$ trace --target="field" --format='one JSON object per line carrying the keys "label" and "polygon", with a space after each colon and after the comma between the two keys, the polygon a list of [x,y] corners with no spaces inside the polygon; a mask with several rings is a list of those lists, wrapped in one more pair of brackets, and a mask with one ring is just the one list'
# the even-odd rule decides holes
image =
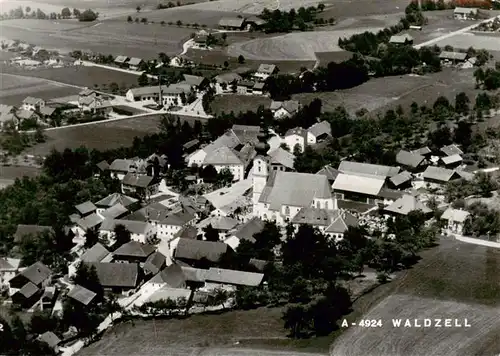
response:
{"label": "field", "polygon": [[469,33],[459,34],[443,40],[437,44],[442,47],[449,45],[456,49],[468,49],[469,47],[473,47],[477,49],[485,49],[489,51],[500,51],[500,38],[499,34],[484,34],[477,32],[467,32]]}
{"label": "field", "polygon": [[29,96],[39,97],[46,100],[58,97],[73,95],[78,93],[81,89],[48,81],[44,79],[23,76],[0,73],[0,103],[10,105],[20,105],[23,99]]}
{"label": "field", "polygon": [[115,82],[121,87],[126,87],[137,86],[137,82],[138,76],[131,74],[106,69],[98,67],[82,66],[74,66],[59,68],[53,68],[26,70],[18,67],[8,66],[4,66],[0,68],[3,73],[16,74],[22,76],[27,76],[47,79],[76,86],[93,88],[96,85],[100,86],[109,84]]}
{"label": "field", "polygon": [[[381,328],[369,329],[351,326],[334,344],[330,353],[335,356],[376,355],[398,356],[429,355],[465,356],[498,354],[500,347],[497,336],[500,331],[500,323],[496,317],[499,311],[500,276],[499,272],[500,250],[443,239],[437,248],[424,252],[422,260],[413,268],[405,272],[392,283],[380,287],[371,294],[365,296],[356,302],[358,321],[365,310],[362,319],[382,319],[385,325]],[[472,326],[468,328],[412,328],[392,328],[391,318],[426,318],[467,318]]]}
{"label": "field", "polygon": [[267,97],[248,95],[231,95],[231,97],[224,95],[217,95],[211,105],[212,111],[216,114],[221,114],[222,112],[229,113],[232,111],[236,114],[239,112],[254,111],[262,104],[265,108],[268,108],[272,100]]}

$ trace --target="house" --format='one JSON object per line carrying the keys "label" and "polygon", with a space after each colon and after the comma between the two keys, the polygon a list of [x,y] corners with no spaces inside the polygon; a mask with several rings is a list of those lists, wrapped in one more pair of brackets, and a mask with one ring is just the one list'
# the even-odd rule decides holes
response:
{"label": "house", "polygon": [[257,16],[251,16],[245,19],[245,23],[247,30],[257,30],[262,29],[262,28],[267,22]]}
{"label": "house", "polygon": [[62,342],[60,338],[51,331],[46,331],[45,333],[41,334],[38,338],[39,341],[47,344],[50,348],[54,350],[55,354],[59,352],[59,346]]}
{"label": "house", "polygon": [[105,237],[109,240],[113,241],[115,235],[114,230],[117,225],[122,225],[130,232],[131,236],[131,240],[134,241],[145,244],[153,240],[156,235],[156,228],[151,223],[139,221],[125,220],[105,219],[102,223],[100,230],[101,237]]}
{"label": "house", "polygon": [[240,125],[234,124],[230,130],[231,133],[239,140],[240,144],[245,144],[250,143],[255,144],[259,142],[258,137],[261,129],[260,126]]}
{"label": "house", "polygon": [[245,179],[237,182],[228,187],[223,187],[212,192],[205,194],[204,196],[215,209],[210,214],[214,216],[229,216],[237,213],[237,210],[245,210],[252,203],[249,200],[248,196],[252,188],[252,179]]}
{"label": "house", "polygon": [[411,183],[413,179],[413,175],[410,172],[406,171],[402,171],[402,172],[394,176],[389,179],[390,185],[391,183],[393,187],[398,189],[402,189],[411,187]]}
{"label": "house", "polygon": [[442,51],[439,55],[440,60],[445,64],[456,64],[465,62],[467,58],[467,53],[456,52],[448,51]]}
{"label": "house", "polygon": [[123,179],[127,173],[131,172],[135,172],[137,169],[137,164],[134,160],[128,159],[115,159],[111,164],[108,169],[110,172],[112,177],[116,178],[120,180],[124,180]]}
{"label": "house", "polygon": [[226,133],[219,137],[212,143],[189,155],[186,159],[188,168],[195,165],[202,166],[207,155],[211,152],[221,147],[225,146],[231,149],[234,149],[241,145],[238,137],[232,130],[226,131]]}
{"label": "house", "polygon": [[292,116],[297,113],[300,107],[300,103],[295,100],[289,100],[285,101],[272,101],[270,105],[270,109],[275,119],[279,119],[288,118]]}
{"label": "house", "polygon": [[266,83],[262,82],[256,82],[253,87],[252,89],[252,93],[256,95],[264,95],[266,91]]}
{"label": "house", "polygon": [[438,184],[438,185],[446,183],[455,179],[461,179],[460,175],[456,171],[444,168],[432,166],[428,166],[426,170],[423,173],[423,178],[425,182],[432,184]]}
{"label": "house", "polygon": [[113,111],[113,106],[110,101],[104,99],[99,97],[93,96],[87,96],[89,97],[80,98],[78,102],[79,107],[82,112],[87,112],[95,114],[108,115]]}
{"label": "house", "polygon": [[253,243],[255,242],[254,235],[260,232],[264,229],[265,223],[261,219],[257,218],[253,218],[238,227],[232,232],[230,232],[229,237],[223,241],[228,245],[234,250],[236,250],[240,243],[240,241],[245,240]]}
{"label": "house", "polygon": [[444,212],[441,216],[441,220],[443,220],[447,223],[445,229],[453,233],[460,235],[463,233],[465,223],[470,214],[469,212],[459,209],[454,209],[450,207],[444,211]]}
{"label": "house", "polygon": [[121,185],[123,194],[135,194],[143,197],[148,200],[150,196],[156,194],[158,191],[160,181],[154,177],[146,175],[133,173],[129,172],[124,177]]}
{"label": "house", "polygon": [[425,146],[418,149],[412,150],[411,153],[424,156],[424,157],[428,158],[431,156],[432,152],[432,151],[429,147]]}
{"label": "house", "polygon": [[415,172],[419,171],[424,170],[428,162],[424,156],[407,151],[401,149],[396,156],[396,162],[407,169]]}
{"label": "house", "polygon": [[345,232],[351,226],[358,226],[358,220],[350,213],[337,210],[329,210],[321,208],[311,207],[303,207],[291,221],[292,224],[296,230],[302,225],[310,225],[318,229],[330,238],[334,238],[337,242],[342,239]]}
{"label": "house", "polygon": [[327,138],[332,136],[330,123],[326,121],[322,121],[317,123],[310,127],[307,131],[307,144],[309,145],[313,145]]}
{"label": "house", "polygon": [[413,43],[413,38],[411,35],[407,34],[402,34],[404,35],[394,35],[390,37],[389,43],[396,45],[412,45]]}
{"label": "house", "polygon": [[127,62],[129,69],[133,70],[138,71],[144,62],[141,58],[133,57]]}
{"label": "house", "polygon": [[101,262],[112,262],[113,256],[102,244],[98,242],[88,249],[78,258],[73,261],[68,267],[68,276],[71,277],[76,274],[77,268],[80,262],[86,263]]}
{"label": "house", "polygon": [[189,264],[198,262],[205,260],[210,263],[217,263],[222,256],[231,249],[223,242],[217,242],[187,239],[179,239],[178,243],[174,250],[173,255],[174,259],[182,261]]}
{"label": "house", "polygon": [[72,299],[82,304],[83,305],[88,306],[95,298],[97,294],[94,292],[84,287],[79,285],[74,285],[76,286],[72,287],[70,291],[68,292],[67,297]]}
{"label": "house", "polygon": [[477,57],[470,57],[472,58],[468,58],[465,62],[461,64],[461,68],[464,69],[470,69],[476,66],[477,62]]}
{"label": "house", "polygon": [[230,217],[224,216],[211,216],[199,222],[198,226],[200,229],[204,229],[210,226],[218,232],[220,240],[221,239],[225,238],[226,234],[233,229],[238,225],[239,221]]}
{"label": "house", "polygon": [[128,214],[128,210],[121,204],[119,203],[103,211],[100,211],[98,214],[101,218],[106,219],[118,219],[122,218],[126,215]]}
{"label": "house", "polygon": [[203,162],[202,166],[207,167],[205,166],[212,165],[219,174],[225,168],[229,169],[233,176],[233,181],[239,181],[245,179],[245,164],[240,157],[236,151],[226,146],[222,146],[208,153],[205,158]]}
{"label": "house", "polygon": [[18,273],[21,261],[22,260],[13,258],[5,257],[1,257],[0,260],[0,287],[6,284]]}
{"label": "house", "polygon": [[106,210],[118,204],[124,207],[130,211],[136,210],[134,209],[140,205],[138,199],[123,194],[117,193],[113,193],[95,203],[98,213],[101,213]]}
{"label": "house", "polygon": [[456,145],[454,144],[450,144],[452,145],[445,146],[440,149],[440,152],[443,154],[447,156],[459,155],[463,155],[465,153]]}
{"label": "house", "polygon": [[344,160],[340,162],[338,169],[342,173],[358,175],[379,176],[384,178],[388,178],[397,175],[400,171],[400,167],[395,167],[382,165],[363,163]]}
{"label": "house", "polygon": [[224,17],[219,20],[218,27],[222,29],[235,31],[236,30],[243,30],[244,28],[245,19],[244,18],[234,17]]}
{"label": "house", "polygon": [[17,227],[16,231],[13,236],[14,242],[18,244],[22,242],[25,238],[32,238],[44,233],[54,234],[54,231],[52,227],[48,226],[33,225],[29,225],[19,224]]}
{"label": "house", "polygon": [[195,89],[199,91],[201,91],[205,89],[209,84],[209,80],[205,77],[186,74],[183,74],[183,76],[184,80],[180,83],[184,83],[189,85]]}
{"label": "house", "polygon": [[334,168],[330,165],[326,165],[319,171],[315,174],[326,176],[330,184],[334,184],[333,183],[337,177],[340,172],[336,169]]}
{"label": "house", "polygon": [[448,168],[455,168],[461,165],[463,161],[462,157],[459,154],[455,154],[450,156],[441,157],[441,161],[447,169]]}
{"label": "house", "polygon": [[204,49],[208,48],[208,46],[207,42],[209,33],[207,31],[203,30],[202,30],[197,33],[196,33],[194,38],[193,39],[194,42],[196,47],[200,49]]}
{"label": "house", "polygon": [[427,207],[414,196],[406,194],[384,209],[384,210],[390,213],[398,215],[407,215],[413,211],[418,211],[422,213],[427,214],[433,211]]}
{"label": "house", "polygon": [[227,285],[242,286],[248,286],[255,287],[261,284],[265,274],[259,273],[249,272],[211,267],[205,274],[205,280],[207,283],[211,283]]}
{"label": "house", "polygon": [[40,299],[40,309],[43,310],[50,310],[53,308],[58,292],[58,291],[55,286],[47,286],[43,289],[43,293]]}
{"label": "house", "polygon": [[148,258],[155,250],[155,246],[153,245],[140,243],[134,240],[132,240],[119,247],[113,252],[113,256],[115,261],[123,262],[136,263],[145,263]]}
{"label": "house", "polygon": [[294,171],[294,162],[296,157],[292,153],[280,147],[273,150],[268,153],[268,162],[270,166],[271,171]]}
{"label": "house", "polygon": [[345,232],[351,227],[358,227],[359,223],[358,219],[350,213],[345,211],[335,210],[332,215],[331,224],[325,228],[324,233],[327,237],[335,239],[337,242],[343,239]]}
{"label": "house", "polygon": [[337,177],[332,186],[336,199],[357,201],[369,204],[376,204],[380,192],[385,183],[385,179],[383,177],[373,176],[363,176],[354,174],[340,173]]}
{"label": "house", "polygon": [[29,308],[33,306],[37,302],[41,296],[42,292],[40,288],[38,288],[34,283],[28,282],[17,290],[11,295],[12,303],[13,304],[22,308]]}
{"label": "house", "polygon": [[102,223],[104,219],[96,213],[92,213],[92,214],[86,216],[80,219],[76,222],[76,226],[72,229],[73,233],[78,237],[84,237],[86,233],[87,230],[92,229],[97,229]]}
{"label": "house", "polygon": [[295,153],[297,149],[299,153],[304,151],[307,144],[307,136],[308,132],[303,128],[297,127],[298,128],[291,129],[287,131],[284,137],[284,142],[291,151]]}
{"label": "house", "polygon": [[479,14],[479,10],[476,8],[472,8],[456,7],[454,10],[454,18],[458,20],[475,20],[477,19]]}
{"label": "house", "polygon": [[32,111],[38,111],[46,105],[45,100],[38,98],[27,96],[22,102],[22,108],[23,110]]}
{"label": "house", "polygon": [[193,224],[196,219],[196,215],[192,212],[185,209],[180,211],[164,213],[157,218],[156,219],[151,217],[150,218],[157,227],[157,236],[160,240],[164,240],[168,241],[172,240],[177,233],[185,226]]}
{"label": "house", "polygon": [[254,78],[259,81],[264,81],[270,76],[277,73],[278,69],[276,65],[270,64],[260,64],[257,70],[253,75]]}
{"label": "house", "polygon": [[142,102],[145,104],[157,104],[165,107],[182,106],[182,96],[188,94],[192,89],[190,85],[179,83],[161,87],[157,86],[149,86],[129,89],[125,95],[127,100],[133,102]]}
{"label": "house", "polygon": [[128,291],[137,287],[141,281],[142,277],[138,264],[134,263],[104,263],[88,263],[87,265],[91,267],[95,267],[99,281],[105,290],[110,290],[116,292],[121,292]]}
{"label": "house", "polygon": [[171,288],[186,288],[186,277],[184,274],[183,270],[179,264],[174,263],[169,266],[163,269],[152,278],[148,283],[149,284],[158,288],[168,287]]}
{"label": "house", "polygon": [[278,171],[270,172],[267,161],[261,156],[257,156],[254,160],[252,175],[253,179],[253,215],[267,221],[269,220],[274,221],[279,225],[283,225],[290,221],[303,207],[312,207],[323,208],[329,210],[335,210],[337,207],[336,201],[332,196],[329,183],[325,176],[312,174]]}
{"label": "house", "polygon": [[242,94],[240,95],[249,94],[253,94],[253,89],[255,85],[255,83],[254,81],[246,80],[242,80],[237,83],[237,87],[236,90],[237,94]]}
{"label": "house", "polygon": [[214,86],[216,94],[229,93],[233,92],[233,83],[236,84],[242,80],[242,78],[239,74],[235,73],[225,73],[215,76],[214,78],[215,82]]}
{"label": "house", "polygon": [[[21,296],[28,299],[33,296],[32,292],[35,293],[41,292],[41,289],[48,285],[52,274],[51,270],[41,262],[37,262],[23,270],[9,281],[10,290],[9,294],[11,295],[25,287],[25,288],[21,294]],[[33,286],[37,289],[38,290],[34,290]]]}
{"label": "house", "polygon": [[129,59],[127,56],[125,56],[119,55],[121,56],[117,56],[114,61],[115,64],[121,67],[125,67]]}
{"label": "house", "polygon": [[54,117],[57,110],[56,108],[51,107],[47,106],[45,106],[41,108],[40,109],[38,112],[39,115],[42,120],[46,121]]}
{"label": "house", "polygon": [[146,276],[151,275],[155,275],[166,266],[166,256],[161,253],[162,252],[156,251],[149,255],[144,264],[143,267],[144,272]]}
{"label": "house", "polygon": [[90,201],[86,201],[86,202],[76,205],[75,208],[80,216],[80,217],[84,217],[96,212],[97,211],[97,207]]}
{"label": "house", "polygon": [[15,111],[14,115],[18,121],[18,122],[22,122],[25,120],[38,121],[36,122],[40,121],[40,115],[38,112],[38,110],[36,111],[22,109]]}

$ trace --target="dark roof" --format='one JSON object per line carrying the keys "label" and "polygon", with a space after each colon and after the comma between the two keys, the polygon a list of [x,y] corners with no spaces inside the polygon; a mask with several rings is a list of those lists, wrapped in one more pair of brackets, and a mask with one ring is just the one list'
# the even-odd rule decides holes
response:
{"label": "dark roof", "polygon": [[439,150],[448,156],[452,156],[457,154],[459,155],[463,155],[464,153],[457,145],[453,144],[446,146],[444,146]]}
{"label": "dark roof", "polygon": [[137,199],[123,194],[117,193],[113,193],[95,203],[96,206],[104,208],[108,208],[113,206],[119,203],[126,207],[135,203],[139,200]]}
{"label": "dark roof", "polygon": [[336,169],[329,165],[326,165],[319,171],[315,174],[326,176],[329,181],[334,181],[337,177],[340,172]]}
{"label": "dark roof", "polygon": [[161,253],[157,251],[156,251],[148,257],[143,267],[144,271],[149,274],[153,274],[153,275],[159,272],[161,268],[165,265],[166,261],[166,257]]}
{"label": "dark roof", "polygon": [[206,272],[205,277],[206,281],[218,283],[235,285],[252,286],[257,286],[263,281],[264,274],[260,273],[249,272],[217,268],[211,268]]}
{"label": "dark roof", "polygon": [[425,158],[424,156],[403,150],[401,150],[397,153],[396,158],[396,162],[402,165],[409,167],[416,168],[421,164],[424,162]]}
{"label": "dark roof", "polygon": [[249,261],[249,265],[253,266],[254,267],[259,271],[263,271],[265,268],[265,266],[270,262],[268,261],[259,259],[251,258]]}
{"label": "dark roof", "polygon": [[153,283],[163,283],[167,284],[170,288],[181,288],[185,286],[186,278],[184,274],[183,270],[180,265],[176,264],[172,264],[164,269],[154,277],[151,281]]}
{"label": "dark roof", "polygon": [[54,348],[60,343],[61,343],[61,341],[53,332],[49,331],[46,332],[39,336],[39,340],[42,342],[45,342],[49,347]]}
{"label": "dark roof", "polygon": [[258,218],[254,218],[241,225],[232,235],[237,237],[241,240],[247,240],[252,242],[256,242],[253,236],[257,233],[261,232],[264,228],[265,224],[263,221]]}
{"label": "dark roof", "polygon": [[236,135],[239,140],[241,144],[250,143],[258,143],[258,136],[260,132],[260,126],[241,125],[235,124],[234,124],[231,129],[234,134]]}
{"label": "dark roof", "polygon": [[139,175],[134,173],[128,172],[125,176],[122,181],[122,184],[125,185],[137,187],[144,188],[148,187],[151,183],[153,181],[154,177],[145,175]]}
{"label": "dark roof", "polygon": [[31,235],[35,235],[35,236],[46,231],[53,233],[54,232],[52,228],[53,227],[47,226],[33,225],[29,225],[19,224],[16,231],[14,235],[14,242],[21,242],[25,236]]}
{"label": "dark roof", "polygon": [[108,208],[101,213],[101,214],[105,219],[115,219],[120,217],[126,214],[129,211],[121,204],[120,203]]}
{"label": "dark roof", "polygon": [[192,239],[196,239],[198,232],[197,228],[193,226],[185,226],[174,235],[174,238],[178,238],[177,237],[181,238]]}
{"label": "dark roof", "polygon": [[22,271],[23,272],[19,273],[31,282],[36,285],[40,284],[48,278],[49,278],[52,272],[47,266],[40,262],[36,262]]}
{"label": "dark roof", "polygon": [[69,297],[76,300],[85,305],[87,305],[95,298],[96,294],[96,293],[84,287],[79,285],[75,285],[69,292],[67,295]]}
{"label": "dark roof", "polygon": [[228,247],[229,246],[221,242],[201,241],[202,240],[185,239],[181,238],[178,242],[174,255],[175,258],[181,258],[193,260],[199,260],[204,258],[212,262],[217,262],[222,255],[227,252]]}
{"label": "dark roof", "polygon": [[207,80],[205,77],[192,75],[186,74],[183,75],[184,79],[184,83],[186,83],[190,85],[198,87],[199,86],[204,82],[208,81]]}
{"label": "dark roof", "polygon": [[159,223],[166,225],[184,226],[182,225],[184,225],[195,218],[195,217],[196,216],[188,211],[181,211],[171,214],[170,214],[161,219],[160,219]]}
{"label": "dark roof", "polygon": [[110,166],[108,162],[104,160],[100,162],[96,165],[101,171],[103,171],[108,170]]}
{"label": "dark roof", "polygon": [[18,291],[15,293],[21,295],[28,299],[29,298],[36,294],[36,293],[40,291],[40,290],[36,285],[31,282],[28,282]]}
{"label": "dark roof", "polygon": [[98,214],[94,213],[91,214],[79,220],[78,219],[77,225],[83,229],[84,230],[85,230],[96,227],[101,224],[103,220]]}
{"label": "dark roof", "polygon": [[100,282],[103,287],[118,287],[133,288],[137,286],[138,282],[139,273],[139,269],[138,264],[134,263],[89,263],[88,265],[96,267],[97,274]]}
{"label": "dark roof", "polygon": [[155,250],[155,246],[147,244],[142,244],[136,241],[130,241],[124,244],[114,251],[113,255],[117,256],[132,257],[137,257],[146,258],[152,254]]}
{"label": "dark roof", "polygon": [[402,171],[402,172],[390,178],[391,183],[395,185],[396,187],[401,185],[402,184],[412,180],[413,177],[411,173],[407,171]]}
{"label": "dark roof", "polygon": [[100,243],[97,243],[94,245],[83,254],[80,256],[81,261],[86,262],[99,262],[103,260],[110,252]]}
{"label": "dark roof", "polygon": [[84,215],[94,211],[97,209],[95,205],[90,201],[86,201],[86,202],[76,205],[75,207],[79,212],[80,214]]}

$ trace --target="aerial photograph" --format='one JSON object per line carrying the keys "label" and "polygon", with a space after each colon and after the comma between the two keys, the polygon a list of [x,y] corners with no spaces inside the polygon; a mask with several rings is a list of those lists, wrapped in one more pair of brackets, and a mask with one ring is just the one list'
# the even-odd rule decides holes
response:
{"label": "aerial photograph", "polygon": [[500,356],[500,0],[0,0],[0,356]]}

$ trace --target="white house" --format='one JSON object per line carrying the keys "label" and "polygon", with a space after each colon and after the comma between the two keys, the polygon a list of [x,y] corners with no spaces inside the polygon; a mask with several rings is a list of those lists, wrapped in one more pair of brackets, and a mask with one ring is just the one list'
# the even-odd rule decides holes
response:
{"label": "white house", "polygon": [[264,220],[276,221],[279,225],[283,225],[292,220],[302,208],[309,207],[314,207],[329,210],[337,210],[337,203],[332,195],[327,177],[323,175],[278,171],[270,172],[269,166],[267,160],[261,156],[257,156],[254,160],[252,173],[253,181],[253,215]]}
{"label": "white house", "polygon": [[204,196],[211,204],[216,209],[211,212],[211,215],[218,216],[227,216],[234,213],[238,208],[241,210],[245,210],[246,206],[253,204],[247,198],[252,187],[252,179],[245,179],[237,182],[228,187],[224,187],[204,195]]}
{"label": "white house", "polygon": [[254,218],[239,226],[233,231],[228,234],[229,236],[223,241],[228,245],[235,251],[239,245],[241,240],[246,240],[251,242],[255,242],[255,238],[253,236],[258,233],[262,231],[264,228],[265,223],[261,219],[257,218]]}
{"label": "white house", "polygon": [[[182,94],[187,95],[193,88],[187,84],[172,84],[170,85],[161,87],[161,103],[164,107],[181,106],[183,105],[182,100]],[[126,100],[133,102],[142,102],[145,104],[160,104],[160,86],[149,86],[147,87],[142,87],[129,89],[126,94]]]}
{"label": "white house", "polygon": [[135,172],[137,169],[137,164],[134,160],[128,159],[115,159],[111,164],[108,169],[110,172],[112,177],[119,179],[120,181],[130,172]]}
{"label": "white house", "polygon": [[277,73],[278,69],[276,65],[268,64],[261,64],[253,75],[255,79],[260,81],[264,81],[270,76],[276,73]]}
{"label": "white house", "polygon": [[442,214],[441,219],[446,221],[446,225],[445,229],[447,229],[453,233],[460,235],[462,235],[465,222],[471,213],[460,209],[455,209],[451,208],[446,209],[444,213]]}
{"label": "white house", "polygon": [[226,146],[223,146],[208,153],[205,158],[202,165],[205,166],[211,165],[215,168],[218,173],[224,169],[228,168],[233,175],[235,181],[239,181],[244,179],[245,173],[245,164],[239,156],[238,152]]}
{"label": "white house", "polygon": [[192,165],[202,166],[208,153],[209,153],[223,146],[233,149],[242,144],[236,134],[231,130],[230,130],[210,144],[194,152],[186,158],[188,168],[194,166]]}
{"label": "white house", "polygon": [[322,140],[327,139],[325,138],[331,137],[332,133],[331,132],[331,128],[330,124],[326,121],[322,121],[318,123],[317,123],[310,127],[307,131],[307,144],[312,145],[317,143]]}
{"label": "white house", "polygon": [[148,222],[125,220],[105,219],[102,223],[99,230],[101,238],[105,238],[109,241],[114,241],[115,237],[114,230],[117,225],[123,225],[131,234],[131,240],[136,241],[143,244],[147,243],[153,239],[156,235],[156,227],[152,224]]}
{"label": "white house", "polygon": [[296,113],[297,113],[300,107],[300,102],[293,100],[289,100],[285,101],[272,101],[270,105],[270,109],[275,119],[281,119],[290,117]]}
{"label": "white house", "polygon": [[454,17],[455,19],[464,20],[475,20],[478,18],[479,10],[476,8],[472,8],[456,7],[454,10]]}
{"label": "white house", "polygon": [[330,238],[336,239],[334,241],[339,241],[343,239],[345,233],[349,227],[354,227],[358,226],[358,220],[350,213],[338,210],[331,210],[322,208],[310,207],[303,207],[292,220],[292,224],[296,230],[302,225],[307,224],[312,226],[318,229]]}
{"label": "white house", "polygon": [[237,83],[236,84],[242,80],[242,77],[236,73],[226,73],[218,75],[214,78],[215,82],[214,87],[216,94],[231,93],[232,91],[232,87],[233,83]]}
{"label": "white house", "polygon": [[21,260],[19,259],[10,258],[6,257],[2,257],[1,259],[0,257],[0,286],[7,284],[14,276],[18,274]]}
{"label": "white house", "polygon": [[293,151],[294,153],[296,145],[298,145],[300,152],[303,152],[307,144],[307,142],[308,132],[304,129],[299,127],[297,128],[291,129],[286,132],[285,136],[283,141],[284,141],[292,153]]}
{"label": "white house", "polygon": [[157,237],[161,240],[169,241],[174,239],[175,235],[186,226],[192,226],[196,220],[196,215],[188,211],[181,211],[161,216],[158,220],[152,220],[154,225],[156,225],[157,233]]}
{"label": "white house", "polygon": [[23,110],[34,111],[38,111],[45,106],[46,103],[43,99],[31,97],[29,96],[24,99],[22,103],[22,108]]}

